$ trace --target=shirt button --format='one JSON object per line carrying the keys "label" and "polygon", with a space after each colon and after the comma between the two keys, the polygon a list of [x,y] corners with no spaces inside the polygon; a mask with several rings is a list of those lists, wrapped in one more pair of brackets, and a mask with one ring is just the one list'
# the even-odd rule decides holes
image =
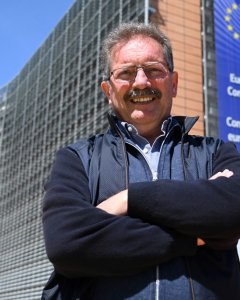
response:
{"label": "shirt button", "polygon": [[132,132],[133,130],[131,126],[127,126],[129,127],[127,128],[129,132]]}

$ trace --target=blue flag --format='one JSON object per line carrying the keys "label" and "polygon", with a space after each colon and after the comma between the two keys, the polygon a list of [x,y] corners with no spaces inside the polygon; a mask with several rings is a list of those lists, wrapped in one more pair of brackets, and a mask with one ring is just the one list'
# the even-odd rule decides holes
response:
{"label": "blue flag", "polygon": [[218,99],[219,132],[219,136],[224,140],[234,142],[240,151],[240,21],[240,0],[215,0],[214,5],[215,37],[216,59],[216,71]]}

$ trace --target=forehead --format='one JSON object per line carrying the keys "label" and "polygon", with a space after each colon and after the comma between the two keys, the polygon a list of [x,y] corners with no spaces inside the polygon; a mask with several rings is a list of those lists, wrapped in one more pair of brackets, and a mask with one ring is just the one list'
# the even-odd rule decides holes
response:
{"label": "forehead", "polygon": [[111,54],[111,65],[126,64],[137,64],[142,63],[148,61],[165,61],[162,47],[160,43],[154,39],[149,37],[143,36],[136,36],[127,41],[118,44],[112,49]]}

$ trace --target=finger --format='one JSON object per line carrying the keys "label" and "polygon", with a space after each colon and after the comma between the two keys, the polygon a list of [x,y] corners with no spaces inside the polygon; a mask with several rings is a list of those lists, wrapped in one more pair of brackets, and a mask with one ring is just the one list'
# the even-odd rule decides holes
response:
{"label": "finger", "polygon": [[210,180],[215,179],[221,177],[226,177],[228,178],[234,175],[235,174],[231,171],[227,169],[223,170],[225,171],[219,172],[215,174],[209,178]]}
{"label": "finger", "polygon": [[230,177],[234,174],[233,172],[227,169],[225,169],[222,173],[221,177],[222,176],[224,176],[229,178]]}
{"label": "finger", "polygon": [[209,178],[210,180],[215,179],[221,176],[222,172],[218,172]]}

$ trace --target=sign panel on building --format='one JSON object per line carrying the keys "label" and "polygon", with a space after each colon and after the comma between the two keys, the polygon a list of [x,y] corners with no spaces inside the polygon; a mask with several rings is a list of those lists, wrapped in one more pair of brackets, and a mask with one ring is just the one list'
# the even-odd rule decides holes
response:
{"label": "sign panel on building", "polygon": [[240,151],[240,0],[215,0],[214,5],[215,35],[216,57],[216,72],[218,96],[219,132],[220,137],[225,141],[231,141],[235,143]]}

